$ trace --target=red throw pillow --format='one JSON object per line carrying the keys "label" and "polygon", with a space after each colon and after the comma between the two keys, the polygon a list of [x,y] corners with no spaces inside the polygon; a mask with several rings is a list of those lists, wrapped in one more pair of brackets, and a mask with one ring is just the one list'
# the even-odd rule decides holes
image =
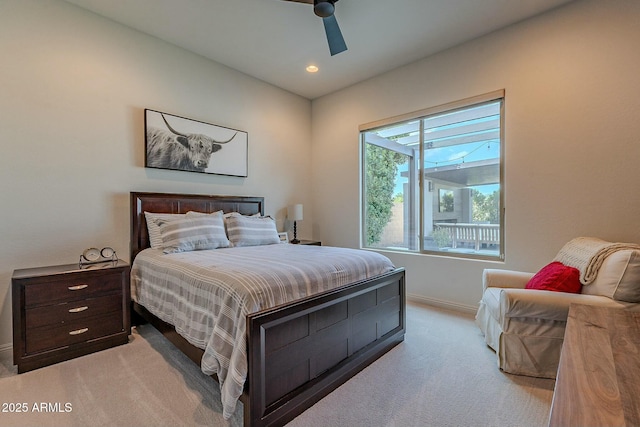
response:
{"label": "red throw pillow", "polygon": [[580,293],[582,287],[579,270],[573,267],[567,266],[559,262],[552,262],[544,267],[530,279],[525,288],[528,289],[533,289],[554,291],[572,293]]}

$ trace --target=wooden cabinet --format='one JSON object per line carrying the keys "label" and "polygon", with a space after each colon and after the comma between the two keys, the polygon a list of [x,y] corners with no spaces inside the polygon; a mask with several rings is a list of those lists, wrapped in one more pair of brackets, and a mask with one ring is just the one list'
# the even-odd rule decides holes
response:
{"label": "wooden cabinet", "polygon": [[12,279],[13,325],[13,357],[20,373],[118,345],[127,343],[131,331],[130,322],[130,302],[129,265],[122,260],[85,266],[82,270],[75,264],[15,270]]}

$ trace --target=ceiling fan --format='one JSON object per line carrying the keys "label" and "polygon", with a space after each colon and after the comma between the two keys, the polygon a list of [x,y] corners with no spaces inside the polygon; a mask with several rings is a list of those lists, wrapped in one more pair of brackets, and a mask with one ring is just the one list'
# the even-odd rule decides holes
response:
{"label": "ceiling fan", "polygon": [[314,12],[317,16],[322,17],[331,56],[333,56],[347,50],[347,47],[336,19],[334,15],[335,7],[335,3],[339,0],[283,0],[294,2],[305,3],[314,5]]}

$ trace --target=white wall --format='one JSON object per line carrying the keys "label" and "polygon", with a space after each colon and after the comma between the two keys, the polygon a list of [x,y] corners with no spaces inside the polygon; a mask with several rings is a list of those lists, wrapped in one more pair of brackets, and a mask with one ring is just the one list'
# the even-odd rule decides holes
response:
{"label": "white wall", "polygon": [[[112,246],[123,259],[129,259],[129,191],[148,191],[265,196],[267,213],[277,217],[279,228],[283,229],[287,203],[305,203],[305,220],[299,224],[299,236],[310,239],[313,216],[310,195],[311,106],[309,101],[259,81],[154,38],[139,33],[58,0],[1,0],[0,5],[0,148],[0,349],[8,347],[12,340],[10,279],[13,269],[77,262],[83,248]],[[249,178],[241,178],[149,169],[144,169],[144,107],[247,131],[249,135]]]}
{"label": "white wall", "polygon": [[505,149],[506,259],[504,264],[430,256],[387,253],[397,265],[407,267],[408,293],[417,298],[472,309],[481,296],[481,276],[483,268],[501,268],[536,271],[551,260],[566,241],[576,236],[594,236],[613,241],[639,242],[640,184],[640,49],[640,3],[636,0],[575,1],[561,8],[313,101],[312,106],[312,140],[314,211],[314,235],[326,244],[357,247],[359,240],[359,194],[358,125],[505,88]]}

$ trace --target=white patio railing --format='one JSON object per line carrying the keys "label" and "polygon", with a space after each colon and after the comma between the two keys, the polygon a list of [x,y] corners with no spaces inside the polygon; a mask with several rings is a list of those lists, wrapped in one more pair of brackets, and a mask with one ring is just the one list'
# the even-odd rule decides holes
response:
{"label": "white patio railing", "polygon": [[494,245],[500,244],[500,224],[494,224],[459,223],[435,223],[434,225],[439,229],[443,229],[447,231],[451,240],[451,248],[457,248],[460,243],[467,243],[473,245],[476,251],[480,250],[481,244]]}

